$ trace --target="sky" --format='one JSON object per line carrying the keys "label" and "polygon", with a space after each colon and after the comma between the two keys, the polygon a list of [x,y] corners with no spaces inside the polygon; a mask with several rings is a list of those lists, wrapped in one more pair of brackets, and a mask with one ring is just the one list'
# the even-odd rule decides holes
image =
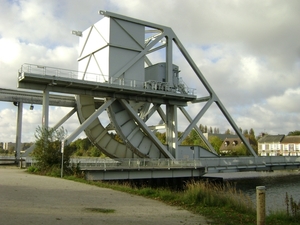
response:
{"label": "sky", "polygon": [[[279,0],[225,0],[221,1],[213,0],[154,0],[150,1],[136,0],[88,0],[84,1],[76,0],[53,0],[49,1],[39,0],[0,0],[0,88],[11,89],[17,89],[17,73],[22,64],[27,63],[77,70],[78,42],[78,37],[70,34],[72,30],[82,31],[103,18],[97,11],[105,10],[146,21],[171,27],[224,105],[238,126],[244,130],[252,128],[257,136],[262,132],[270,134],[286,134],[291,131],[300,130],[300,25],[300,1],[296,0],[283,1]],[[8,102],[0,102],[0,142],[15,142],[17,107]],[[29,110],[29,105],[25,104],[23,109],[22,142],[34,141],[34,131],[41,123],[41,107],[35,106],[35,110]],[[50,107],[50,126],[54,124],[71,109],[68,108]],[[70,134],[79,124],[76,114],[63,126]],[[206,121],[212,121],[209,125],[216,126],[218,118],[213,115],[208,115]],[[219,127],[221,131],[226,127]]]}

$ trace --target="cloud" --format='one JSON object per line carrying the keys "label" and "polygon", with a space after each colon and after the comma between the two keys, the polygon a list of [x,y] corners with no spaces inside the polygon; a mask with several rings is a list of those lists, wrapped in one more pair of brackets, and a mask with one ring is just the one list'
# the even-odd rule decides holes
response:
{"label": "cloud", "polygon": [[299,104],[298,104],[300,101],[300,87],[293,89],[289,88],[282,93],[282,94],[277,96],[273,96],[268,99],[267,100],[268,105],[270,106],[272,110],[281,111],[285,113],[292,113],[299,114]]}
{"label": "cloud", "polygon": [[[35,141],[35,133],[37,128],[42,126],[42,111],[41,106],[34,105],[34,109],[32,110],[29,109],[30,104],[23,104],[22,123],[22,141],[33,142]],[[16,137],[17,111],[13,108],[0,110],[0,127],[5,128],[5,132],[0,132],[0,140],[5,140],[5,142],[15,142]],[[61,107],[49,107],[49,127],[53,127],[61,120],[63,116],[70,112],[71,108]],[[76,113],[71,117],[69,118],[67,122],[62,125],[66,131],[70,134],[80,126]],[[82,138],[86,136],[83,131],[82,133],[78,135],[78,138]]]}
{"label": "cloud", "polygon": [[[138,0],[125,1],[121,0],[95,0],[83,1],[75,0],[57,1],[28,0],[16,1],[0,0],[0,73],[1,83],[0,88],[8,88],[17,89],[17,72],[23,63],[37,64],[76,70],[77,66],[77,59],[78,37],[71,35],[71,30],[83,30],[104,17],[98,14],[98,10],[107,10],[123,15],[171,27],[185,47],[192,58],[223,103],[238,125],[244,129],[254,128],[257,134],[262,131],[269,133],[287,133],[293,130],[299,129],[300,123],[298,103],[300,99],[300,41],[300,31],[298,24],[300,20],[300,2],[296,0],[286,1],[255,1],[250,0],[236,1],[226,0],[222,1],[166,0],[153,0],[149,2]],[[15,116],[16,112],[14,107],[0,108],[0,128],[5,128],[6,132],[1,134],[0,140],[14,138]],[[182,78],[190,87],[194,87],[200,96],[206,96],[206,92],[198,79],[191,79],[193,72],[185,61],[180,59],[176,56],[176,62],[180,67]],[[26,109],[24,113],[24,133],[33,133],[30,129],[40,123],[40,115]],[[213,109],[210,114],[205,118],[208,126],[217,124],[219,117]],[[52,109],[51,122],[59,120],[56,116],[66,113],[60,109]],[[69,132],[78,126],[75,114],[69,126]],[[199,110],[199,106],[188,107],[191,112]],[[220,120],[221,126],[224,122]]]}

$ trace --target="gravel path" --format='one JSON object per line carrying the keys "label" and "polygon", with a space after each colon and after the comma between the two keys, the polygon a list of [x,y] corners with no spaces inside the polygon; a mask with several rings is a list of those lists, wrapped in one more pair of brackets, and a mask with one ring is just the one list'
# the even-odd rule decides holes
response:
{"label": "gravel path", "polygon": [[[203,217],[191,213],[177,207],[168,206],[161,202],[113,190],[62,179],[28,174],[23,170],[16,168],[6,168],[2,166],[0,168],[0,225],[4,224],[8,225],[15,224],[21,224],[54,225],[58,224],[67,225],[75,225],[79,224],[86,225],[128,225],[132,224],[153,225],[178,225],[203,225],[208,224],[207,220]],[[110,213],[94,212],[90,209],[99,209],[99,211],[109,209],[115,211]]]}

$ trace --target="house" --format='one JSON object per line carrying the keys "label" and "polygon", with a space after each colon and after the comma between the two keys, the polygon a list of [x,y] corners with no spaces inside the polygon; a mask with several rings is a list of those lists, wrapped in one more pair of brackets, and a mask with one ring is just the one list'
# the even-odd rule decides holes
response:
{"label": "house", "polygon": [[300,136],[285,136],[283,140],[281,142],[282,147],[283,151],[282,155],[285,156],[300,156]]}
{"label": "house", "polygon": [[[225,153],[225,154],[229,152],[234,150],[235,148],[240,147],[243,143],[241,139],[236,135],[234,136],[236,137],[233,137],[225,138],[222,144],[219,149],[221,153]],[[246,139],[249,143],[249,139],[247,138]]]}
{"label": "house", "polygon": [[300,156],[300,136],[287,136],[280,134],[278,135],[266,135],[259,139],[258,142],[258,154],[261,156]]}
{"label": "house", "polygon": [[265,135],[261,138],[258,141],[258,155],[263,156],[273,156],[282,155],[281,141],[282,141],[285,136],[286,135],[280,134],[276,135]]}

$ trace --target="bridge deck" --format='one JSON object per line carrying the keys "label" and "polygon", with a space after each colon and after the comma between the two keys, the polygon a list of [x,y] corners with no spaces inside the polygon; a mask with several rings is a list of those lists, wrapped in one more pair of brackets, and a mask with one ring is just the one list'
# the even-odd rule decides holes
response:
{"label": "bridge deck", "polygon": [[[82,72],[49,67],[28,64],[24,64],[19,72],[18,83],[19,88],[40,90],[44,90],[47,86],[50,91],[79,95],[91,95],[95,97],[107,97],[134,98],[135,100],[146,101],[150,97],[154,102],[163,103],[166,101],[175,101],[180,105],[186,105],[186,102],[195,100],[197,98],[192,91],[185,93],[178,93],[174,90],[168,90],[150,89],[141,81],[119,79],[115,80],[105,78],[103,81],[103,75],[95,74],[87,74],[83,75]],[[84,79],[78,78],[84,76]]]}
{"label": "bridge deck", "polygon": [[[72,158],[71,163],[75,164],[80,163],[81,170],[84,171],[88,180],[117,180],[140,179],[165,178],[194,177],[200,177],[205,174],[231,172],[258,171],[268,171],[290,169],[300,169],[300,156],[270,156],[268,157],[241,157],[203,158],[191,160],[150,159],[111,159],[89,158]],[[27,157],[26,161],[28,165],[36,163],[33,159]]]}

